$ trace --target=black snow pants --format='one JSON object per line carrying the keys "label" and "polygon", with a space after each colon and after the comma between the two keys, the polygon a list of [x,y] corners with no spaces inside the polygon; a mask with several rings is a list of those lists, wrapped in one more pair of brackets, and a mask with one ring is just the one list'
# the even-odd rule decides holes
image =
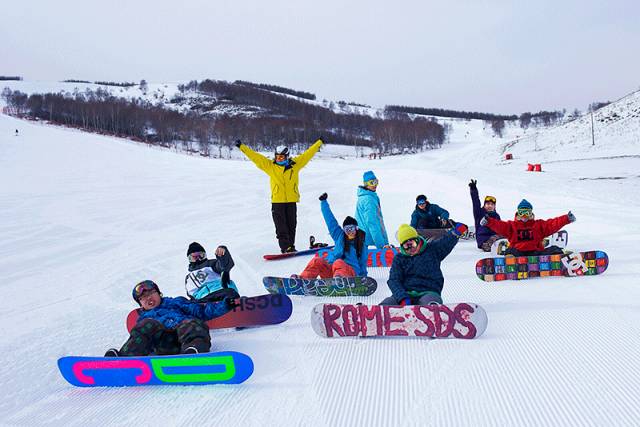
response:
{"label": "black snow pants", "polygon": [[211,345],[211,340],[208,326],[202,320],[194,319],[186,320],[180,323],[176,329],[168,329],[160,322],[154,319],[143,319],[130,331],[130,337],[120,350],[120,356],[144,356],[152,354],[161,355],[177,354],[183,353],[186,348],[191,347],[195,347],[199,353],[204,353],[209,352]]}
{"label": "black snow pants", "polygon": [[297,222],[297,205],[294,201],[293,203],[272,203],[272,215],[276,231],[276,236],[282,253],[295,246],[295,238]]}

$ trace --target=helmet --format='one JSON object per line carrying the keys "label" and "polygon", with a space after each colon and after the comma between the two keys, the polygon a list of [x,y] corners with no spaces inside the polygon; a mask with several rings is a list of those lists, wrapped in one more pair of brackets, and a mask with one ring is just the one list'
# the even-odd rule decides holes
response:
{"label": "helmet", "polygon": [[283,155],[288,156],[289,154],[289,150],[287,146],[284,145],[280,145],[276,147],[275,151],[275,155]]}
{"label": "helmet", "polygon": [[154,289],[159,293],[160,293],[159,287],[156,283],[151,280],[145,280],[135,285],[132,291],[132,296],[135,301],[140,305],[139,299],[142,294],[146,291]]}

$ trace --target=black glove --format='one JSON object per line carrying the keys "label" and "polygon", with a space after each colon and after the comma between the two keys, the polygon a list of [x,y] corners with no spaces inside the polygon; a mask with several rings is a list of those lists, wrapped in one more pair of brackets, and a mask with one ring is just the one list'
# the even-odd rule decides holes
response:
{"label": "black glove", "polygon": [[235,145],[237,148],[241,148],[240,147],[242,144],[241,140],[239,138],[238,140],[236,140]]}
{"label": "black glove", "polygon": [[324,193],[319,196],[319,200],[322,201],[326,200],[328,198],[328,194],[326,192]]}
{"label": "black glove", "polygon": [[574,214],[570,211],[569,211],[567,215],[568,215],[568,219],[570,223],[575,222],[576,220],[576,218]]}
{"label": "black glove", "polygon": [[239,304],[238,303],[236,300],[236,298],[229,297],[225,297],[223,300],[223,301],[227,307],[231,310],[235,309]]}
{"label": "black glove", "polygon": [[471,189],[476,189],[477,185],[477,180],[471,179],[469,184],[468,184]]}

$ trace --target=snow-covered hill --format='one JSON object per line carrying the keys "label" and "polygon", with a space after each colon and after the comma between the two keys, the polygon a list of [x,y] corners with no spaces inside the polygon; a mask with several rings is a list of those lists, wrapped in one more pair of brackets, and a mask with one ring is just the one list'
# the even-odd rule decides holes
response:
{"label": "snow-covered hill", "polygon": [[[264,263],[260,255],[277,250],[269,208],[268,179],[250,163],[183,156],[121,140],[0,116],[0,277],[1,321],[0,348],[4,369],[1,374],[0,424],[7,425],[381,425],[495,426],[512,425],[595,425],[635,426],[640,424],[640,363],[636,349],[640,347],[640,287],[638,281],[640,226],[638,177],[621,180],[580,180],[593,171],[581,162],[545,163],[543,173],[525,173],[520,152],[513,163],[503,163],[500,142],[489,143],[480,124],[453,133],[451,143],[440,149],[412,156],[393,156],[381,160],[316,158],[301,172],[298,237],[300,247],[311,233],[324,242],[329,238],[321,218],[317,196],[326,191],[337,218],[353,214],[357,187],[364,171],[372,168],[380,179],[379,193],[389,234],[409,220],[417,193],[450,210],[452,218],[469,223],[473,222],[467,182],[476,177],[481,194],[496,195],[500,214],[510,218],[520,198],[531,200],[538,218],[551,217],[573,210],[578,221],[568,226],[570,248],[606,250],[612,263],[605,275],[578,279],[555,278],[513,283],[484,283],[475,277],[474,262],[484,255],[471,243],[460,243],[442,265],[446,279],[443,297],[447,302],[470,301],[481,304],[488,312],[489,326],[484,336],[474,341],[405,339],[329,340],[318,337],[309,326],[309,311],[320,299],[294,298],[294,315],[284,324],[270,327],[212,332],[214,350],[237,350],[249,354],[255,362],[255,375],[241,386],[161,387],[80,390],[66,384],[57,371],[56,358],[67,354],[98,355],[126,340],[124,317],[132,309],[131,286],[143,279],[154,279],[166,295],[183,295],[187,245],[196,239],[209,250],[221,243],[228,245],[236,262],[232,275],[244,295],[264,294],[260,279],[266,275],[287,275],[301,270],[309,258]],[[347,298],[342,301],[377,303],[390,294],[385,284],[388,270],[372,269],[380,289],[369,298]],[[639,166],[634,158],[600,159],[597,167],[626,171]],[[598,144],[592,157],[610,157],[613,153]]]}

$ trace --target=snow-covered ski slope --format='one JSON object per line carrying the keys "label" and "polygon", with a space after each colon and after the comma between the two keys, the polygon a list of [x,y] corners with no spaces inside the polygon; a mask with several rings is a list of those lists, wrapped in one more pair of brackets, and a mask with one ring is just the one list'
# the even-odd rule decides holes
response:
{"label": "snow-covered ski slope", "polygon": [[[265,263],[261,254],[276,251],[266,176],[247,161],[224,161],[185,156],[124,141],[0,116],[0,323],[1,384],[0,421],[1,425],[435,425],[474,426],[549,425],[636,426],[640,424],[640,282],[638,278],[640,229],[638,178],[594,180],[580,178],[638,169],[638,158],[598,159],[599,172],[581,162],[548,163],[541,174],[523,172],[523,159],[502,165],[500,146],[475,137],[455,138],[442,149],[418,155],[370,160],[315,159],[301,172],[298,247],[304,247],[310,233],[322,241],[328,240],[316,196],[326,191],[337,218],[354,213],[356,188],[364,170],[373,169],[380,179],[379,192],[390,237],[401,222],[409,222],[416,194],[422,193],[451,212],[452,218],[472,223],[468,179],[477,178],[481,195],[496,195],[500,214],[509,219],[522,196],[532,202],[538,218],[560,215],[572,209],[578,221],[566,227],[573,250],[602,249],[609,254],[611,263],[605,275],[576,279],[560,278],[486,284],[475,277],[474,262],[484,255],[471,243],[461,242],[443,264],[446,281],[443,297],[448,302],[470,301],[483,305],[490,319],[486,333],[477,340],[365,339],[328,340],[318,337],[309,326],[310,309],[321,299],[295,296],[293,317],[282,325],[242,330],[213,331],[213,350],[242,351],[255,361],[255,375],[239,386],[157,387],[118,389],[78,389],[66,384],[57,371],[56,358],[65,355],[98,355],[126,340],[125,316],[135,305],[130,295],[133,284],[146,278],[155,280],[166,295],[183,295],[187,244],[197,239],[212,253],[217,244],[227,244],[237,262],[232,275],[244,295],[264,294],[261,277],[299,272],[310,258]],[[389,294],[385,281],[387,271],[378,268],[379,289],[372,297],[340,299],[344,302],[377,303]]]}

